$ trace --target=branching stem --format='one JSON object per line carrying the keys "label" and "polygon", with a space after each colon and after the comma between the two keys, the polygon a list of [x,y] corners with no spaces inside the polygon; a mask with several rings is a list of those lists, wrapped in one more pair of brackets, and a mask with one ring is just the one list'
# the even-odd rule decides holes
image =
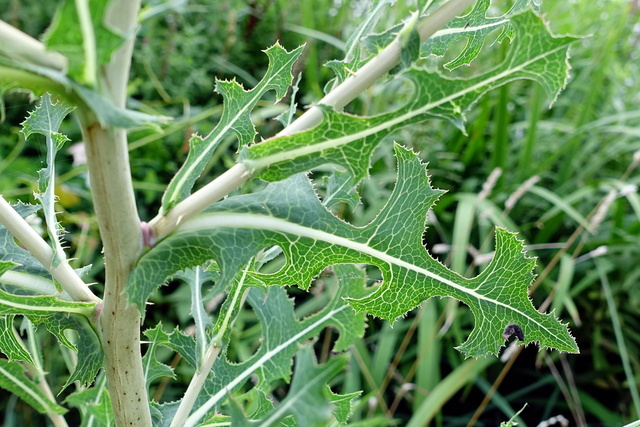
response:
{"label": "branching stem", "polygon": [[[191,411],[218,356],[222,349],[223,343],[223,337],[228,329],[232,327],[238,313],[234,308],[242,306],[248,294],[250,288],[243,285],[246,275],[246,270],[241,280],[241,284],[236,287],[235,292],[228,297],[233,299],[233,300],[224,316],[221,326],[212,340],[194,376],[191,381],[178,409],[171,423],[170,427],[177,427],[184,426]],[[240,301],[240,305],[235,303],[236,300]]]}
{"label": "branching stem", "polygon": [[66,259],[61,259],[57,266],[52,266],[52,261],[55,255],[53,249],[47,243],[10,205],[1,195],[0,197],[0,221],[19,242],[46,268],[68,294],[76,301],[93,302],[99,303],[102,301],[91,292],[87,286],[69,264]]}
{"label": "branching stem", "polygon": [[[149,224],[154,233],[155,240],[159,240],[165,237],[177,228],[181,223],[194,216],[242,185],[254,174],[259,171],[249,171],[245,165],[239,163],[222,175],[172,208],[169,212],[159,214]],[[400,40],[396,39],[380,53],[323,98],[319,103],[340,110],[373,84],[378,79],[399,63],[402,46]],[[418,30],[422,42],[426,40],[468,7],[474,4],[476,0],[450,0],[418,24]],[[278,137],[291,135],[312,128],[321,122],[323,117],[321,108],[312,107],[296,120],[279,133]]]}

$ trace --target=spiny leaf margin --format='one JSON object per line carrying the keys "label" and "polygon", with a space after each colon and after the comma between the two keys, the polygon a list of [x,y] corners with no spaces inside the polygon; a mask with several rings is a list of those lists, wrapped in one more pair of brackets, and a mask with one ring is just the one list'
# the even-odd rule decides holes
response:
{"label": "spiny leaf margin", "polygon": [[273,90],[276,94],[276,102],[283,98],[291,85],[293,77],[291,71],[294,64],[302,52],[303,45],[289,52],[277,43],[264,51],[269,59],[269,65],[265,74],[259,83],[252,89],[246,90],[234,80],[230,81],[216,80],[215,91],[224,97],[224,107],[222,115],[216,127],[204,138],[198,135],[193,135],[189,142],[189,152],[185,162],[170,183],[162,198],[162,206],[164,210],[168,210],[180,201],[187,197],[196,181],[204,169],[211,156],[221,141],[232,133],[236,135],[239,141],[238,146],[242,147],[254,141],[256,131],[250,116],[251,111],[266,92]]}
{"label": "spiny leaf margin", "polygon": [[270,181],[282,180],[296,173],[307,171],[325,164],[336,164],[347,170],[352,175],[352,184],[356,184],[368,174],[370,158],[373,151],[383,138],[402,127],[434,117],[446,119],[464,131],[464,112],[470,108],[487,92],[512,81],[522,79],[534,80],[541,84],[553,102],[565,85],[569,75],[568,52],[569,45],[577,38],[553,36],[543,21],[532,11],[513,16],[510,22],[517,34],[504,62],[491,70],[468,79],[448,79],[437,73],[429,73],[426,69],[418,67],[410,68],[400,75],[410,80],[414,88],[411,97],[404,106],[395,111],[372,117],[359,117],[334,111],[328,107],[320,105],[323,111],[324,121],[312,129],[288,136],[278,137],[244,148],[240,153],[238,161],[258,177]]}
{"label": "spiny leaf margin", "polygon": [[368,296],[348,295],[350,304],[358,310],[393,321],[432,296],[450,296],[470,306],[477,323],[468,339],[459,349],[469,356],[481,356],[488,353],[496,354],[504,343],[501,333],[509,323],[519,324],[525,334],[525,343],[538,341],[544,347],[558,348],[563,351],[577,352],[578,348],[566,328],[553,317],[536,311],[527,294],[535,261],[523,255],[523,245],[514,235],[502,229],[496,231],[496,254],[492,263],[477,277],[468,279],[450,270],[429,255],[421,243],[427,212],[443,192],[431,188],[424,166],[414,153],[395,145],[398,161],[398,180],[390,199],[373,221],[364,227],[354,227],[337,218],[323,207],[305,175],[297,175],[285,181],[273,183],[260,193],[229,198],[215,205],[204,214],[188,222],[173,235],[162,241],[142,258],[133,272],[127,287],[130,301],[142,305],[156,286],[168,278],[173,272],[214,259],[220,265],[222,283],[231,283],[235,276],[258,251],[276,245],[282,249],[287,260],[281,270],[273,274],[249,273],[268,285],[309,287],[316,275],[328,266],[346,263],[364,263],[378,266],[385,280]]}

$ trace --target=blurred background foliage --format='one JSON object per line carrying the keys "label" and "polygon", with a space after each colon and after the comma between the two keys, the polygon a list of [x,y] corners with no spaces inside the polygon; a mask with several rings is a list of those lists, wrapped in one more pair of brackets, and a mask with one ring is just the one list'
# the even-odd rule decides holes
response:
{"label": "blurred background foliage", "polygon": [[[395,133],[393,139],[414,149],[428,163],[434,186],[449,190],[434,208],[424,240],[432,254],[461,274],[474,275],[486,264],[496,224],[520,232],[530,255],[538,258],[538,269],[531,295],[535,305],[547,308],[569,323],[581,349],[581,355],[563,355],[529,346],[504,359],[466,360],[453,348],[465,340],[474,320],[467,309],[448,299],[430,300],[393,326],[372,318],[365,339],[351,347],[349,368],[332,387],[337,393],[364,390],[352,420],[360,425],[396,425],[496,426],[527,404],[517,421],[532,427],[554,417],[566,417],[568,425],[617,426],[640,418],[638,391],[640,362],[640,200],[638,196],[640,149],[640,23],[637,0],[575,1],[542,3],[541,11],[555,33],[587,36],[571,47],[571,80],[551,110],[542,88],[526,81],[512,83],[488,94],[467,115],[467,136],[447,123],[434,120]],[[207,134],[222,112],[221,97],[213,92],[214,78],[236,79],[249,89],[260,79],[268,60],[261,50],[278,41],[288,49],[307,43],[298,71],[302,73],[297,101],[300,107],[318,101],[333,73],[322,64],[342,57],[341,47],[368,8],[369,1],[325,0],[294,2],[282,0],[208,1],[144,0],[129,89],[131,107],[175,117],[160,133],[140,129],[130,133],[131,160],[141,216],[146,221],[156,214],[163,189],[185,158],[191,133]],[[71,150],[59,153],[59,207],[71,254],[78,266],[93,263],[92,278],[101,281],[100,244],[81,157]],[[26,143],[18,127],[34,104],[25,93],[4,94],[3,120],[0,124],[0,192],[11,200],[30,201],[45,150],[39,140]],[[341,206],[337,214],[359,226],[369,221],[386,201],[395,182],[395,164],[389,142],[376,151],[370,177],[358,187],[361,203],[357,207]],[[59,1],[0,0],[0,18],[38,38],[44,32]],[[188,326],[189,291],[177,285],[163,288],[146,320],[148,327],[158,322]],[[375,114],[396,106],[411,87],[396,82],[370,89],[347,108],[355,114]],[[231,352],[239,361],[253,352],[261,334],[250,311],[241,316]],[[282,128],[274,118],[284,109],[266,98],[253,113],[260,137],[267,138]],[[17,400],[0,393],[0,410],[18,425],[36,425],[40,418]],[[236,148],[231,137],[212,159],[200,182],[205,183],[233,164]],[[454,75],[486,70],[496,64],[510,46],[488,44],[477,60]],[[302,317],[327,301],[321,292],[304,293],[291,288]],[[399,1],[384,15],[378,31],[403,20],[416,3]],[[156,395],[161,402],[178,397],[185,384],[158,384]],[[328,358],[335,334],[327,330],[316,345],[320,360]],[[71,119],[61,129],[76,143],[82,140]],[[489,11],[497,16],[507,10],[511,2],[498,0]],[[61,363],[47,367],[52,377],[66,375]],[[321,276],[316,287],[331,286],[331,274]],[[322,171],[313,175],[322,194]],[[179,381],[190,377],[178,364]],[[443,59],[430,65],[441,68],[454,49]]]}

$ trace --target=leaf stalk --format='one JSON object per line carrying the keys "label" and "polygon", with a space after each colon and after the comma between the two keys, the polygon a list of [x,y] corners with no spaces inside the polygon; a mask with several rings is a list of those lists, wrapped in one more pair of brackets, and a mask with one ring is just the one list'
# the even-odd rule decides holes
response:
{"label": "leaf stalk", "polygon": [[[160,240],[175,230],[180,224],[201,212],[208,207],[245,183],[258,171],[249,170],[246,165],[238,163],[222,175],[175,206],[167,212],[158,214],[149,224],[153,231],[155,240]],[[361,68],[319,101],[319,103],[340,110],[399,63],[402,46],[397,38]],[[418,29],[422,43],[426,40],[460,13],[473,4],[477,0],[450,0],[418,24]],[[312,107],[292,123],[275,136],[279,137],[291,135],[312,128],[321,122],[323,118],[322,110],[318,107]]]}

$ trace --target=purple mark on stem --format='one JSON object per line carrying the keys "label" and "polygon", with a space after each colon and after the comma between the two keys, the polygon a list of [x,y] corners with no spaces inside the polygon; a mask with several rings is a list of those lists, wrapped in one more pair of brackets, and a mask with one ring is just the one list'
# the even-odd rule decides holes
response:
{"label": "purple mark on stem", "polygon": [[150,228],[148,223],[143,221],[142,223],[141,221],[141,228],[143,245],[146,247],[152,248],[154,245],[154,238],[152,229]]}

